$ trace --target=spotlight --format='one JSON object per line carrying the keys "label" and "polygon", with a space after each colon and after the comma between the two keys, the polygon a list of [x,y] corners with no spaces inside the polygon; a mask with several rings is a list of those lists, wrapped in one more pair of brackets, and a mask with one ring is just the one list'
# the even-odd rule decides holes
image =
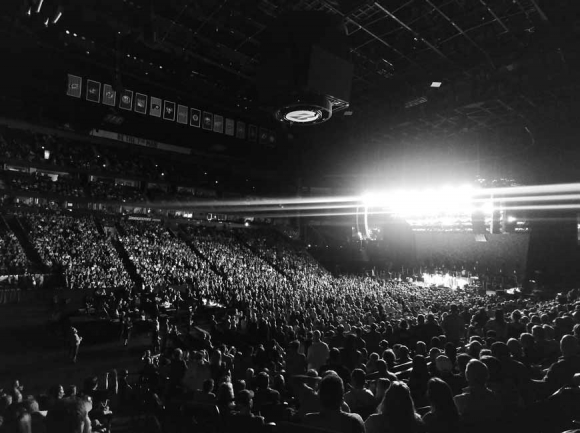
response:
{"label": "spotlight", "polygon": [[68,30],[67,30],[64,32],[68,35],[70,35],[70,31]]}
{"label": "spotlight", "polygon": [[31,16],[31,12],[32,10],[30,7],[27,11],[27,15],[30,16]]}
{"label": "spotlight", "polygon": [[49,18],[48,17],[44,23],[45,27],[48,27],[49,22]]}
{"label": "spotlight", "polygon": [[39,0],[38,7],[37,5],[36,13],[40,13],[43,3],[44,0]]}
{"label": "spotlight", "polygon": [[442,86],[442,82],[440,82],[434,81],[433,83],[432,81],[431,87],[434,88],[440,88]]}

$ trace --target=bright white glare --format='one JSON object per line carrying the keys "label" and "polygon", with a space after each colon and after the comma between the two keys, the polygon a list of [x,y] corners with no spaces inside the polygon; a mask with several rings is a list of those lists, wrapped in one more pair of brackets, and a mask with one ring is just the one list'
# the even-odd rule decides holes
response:
{"label": "bright white glare", "polygon": [[[473,203],[474,201],[475,190],[470,184],[458,187],[444,186],[443,187],[423,190],[401,190],[389,192],[375,193],[367,193],[362,196],[362,203],[367,208],[380,208],[394,214],[404,218],[419,217],[432,217],[445,215],[450,216],[463,215],[472,213],[474,209]],[[491,212],[493,209],[491,203],[484,203],[482,209],[486,212]]]}
{"label": "bright white glare", "polygon": [[58,13],[54,19],[53,22],[53,24],[56,24],[62,16],[62,12],[58,12]]}
{"label": "bright white glare", "polygon": [[434,88],[440,88],[442,86],[442,82],[440,82],[434,81],[433,83],[432,81],[431,87]]}
{"label": "bright white glare", "polygon": [[508,223],[513,223],[517,221],[517,218],[512,216],[509,216],[507,219]]}
{"label": "bright white glare", "polygon": [[40,0],[37,7],[36,12],[36,13],[40,13],[43,3],[44,0]]}

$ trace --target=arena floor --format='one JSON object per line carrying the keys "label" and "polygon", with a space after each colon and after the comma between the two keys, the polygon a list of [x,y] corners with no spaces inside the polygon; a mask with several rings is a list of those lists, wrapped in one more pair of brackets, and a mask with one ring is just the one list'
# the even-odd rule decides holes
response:
{"label": "arena floor", "polygon": [[103,344],[90,345],[81,343],[77,363],[73,364],[67,357],[67,353],[60,337],[50,333],[47,326],[50,308],[48,301],[38,301],[31,303],[0,305],[0,340],[2,344],[0,351],[0,389],[10,386],[13,380],[18,379],[25,388],[25,394],[36,394],[45,392],[49,387],[56,384],[81,386],[84,378],[97,374],[102,377],[105,372],[114,369],[127,369],[131,372],[136,372],[140,366],[140,357],[151,340],[146,336],[132,339],[127,348],[123,347],[120,340]]}

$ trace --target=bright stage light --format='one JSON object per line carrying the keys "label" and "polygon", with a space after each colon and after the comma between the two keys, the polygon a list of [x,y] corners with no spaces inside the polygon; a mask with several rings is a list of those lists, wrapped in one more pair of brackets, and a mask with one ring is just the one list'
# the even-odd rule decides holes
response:
{"label": "bright stage light", "polygon": [[464,185],[460,187],[445,186],[437,189],[415,190],[399,190],[391,192],[384,192],[380,193],[374,192],[364,194],[361,198],[363,205],[372,211],[372,208],[382,209],[403,218],[420,217],[433,217],[443,215],[452,216],[470,214],[473,210],[474,188],[469,185]]}

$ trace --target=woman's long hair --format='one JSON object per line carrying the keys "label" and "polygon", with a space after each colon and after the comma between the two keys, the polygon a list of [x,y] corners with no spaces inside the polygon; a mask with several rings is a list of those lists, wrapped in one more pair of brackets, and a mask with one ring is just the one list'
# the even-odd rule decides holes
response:
{"label": "woman's long hair", "polygon": [[431,376],[430,375],[426,359],[421,355],[417,355],[413,358],[412,369],[409,380],[409,386],[411,390],[413,399],[419,404],[419,399],[423,399],[427,390],[427,384]]}
{"label": "woman's long hair", "polygon": [[384,416],[386,421],[386,426],[389,431],[412,432],[417,430],[417,421],[419,417],[415,410],[415,407],[408,387],[404,382],[398,381],[394,381],[384,395],[383,399],[378,408],[378,412]]}
{"label": "woman's long hair", "polygon": [[427,393],[432,413],[436,414],[441,419],[448,420],[450,424],[456,424],[459,419],[459,414],[453,398],[453,394],[451,389],[448,384],[439,378],[431,378],[428,383],[428,389]]}

